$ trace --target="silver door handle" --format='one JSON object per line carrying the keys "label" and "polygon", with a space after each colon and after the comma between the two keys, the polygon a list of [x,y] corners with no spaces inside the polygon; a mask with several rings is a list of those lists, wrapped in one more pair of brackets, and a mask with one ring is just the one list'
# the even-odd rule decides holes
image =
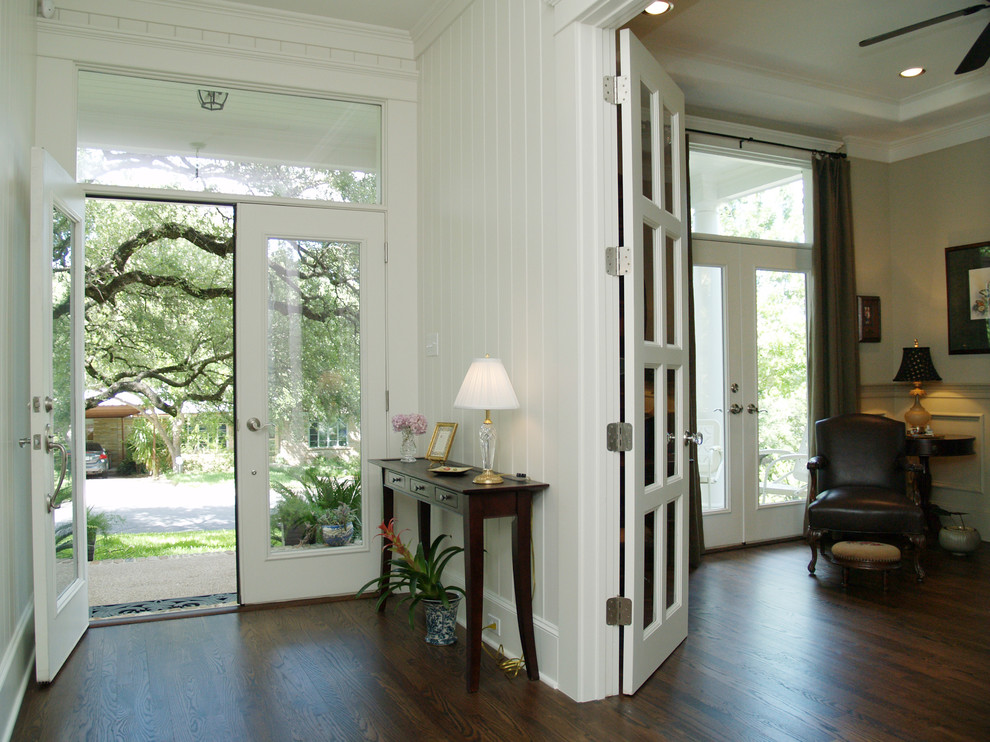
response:
{"label": "silver door handle", "polygon": [[746,409],[749,414],[756,414],[761,412],[762,410],[757,407],[754,403],[750,403]]}
{"label": "silver door handle", "polygon": [[256,417],[252,417],[247,420],[246,425],[247,429],[252,432],[257,432],[270,426],[267,424],[262,424],[260,420]]}
{"label": "silver door handle", "polygon": [[740,414],[744,408],[738,403],[734,403],[730,406],[729,410],[731,414],[736,415]]}
{"label": "silver door handle", "polygon": [[46,453],[52,453],[53,449],[58,449],[61,453],[61,467],[58,482],[51,495],[47,500],[47,507],[49,513],[61,507],[61,503],[56,504],[58,496],[66,474],[68,455],[64,445],[55,442],[53,435],[49,434],[46,437],[45,447]]}
{"label": "silver door handle", "polygon": [[689,431],[685,431],[684,435],[685,445],[692,443],[694,443],[698,446],[702,446],[704,439],[702,432],[693,433],[693,434]]}

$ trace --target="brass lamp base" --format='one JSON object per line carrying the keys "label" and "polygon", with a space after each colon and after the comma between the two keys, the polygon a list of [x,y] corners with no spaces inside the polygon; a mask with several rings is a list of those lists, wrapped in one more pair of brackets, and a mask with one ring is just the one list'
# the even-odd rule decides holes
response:
{"label": "brass lamp base", "polygon": [[911,389],[908,393],[914,397],[913,406],[909,409],[905,415],[905,421],[910,429],[924,431],[931,419],[931,415],[921,404],[921,397],[926,395],[919,382],[915,382],[915,388]]}
{"label": "brass lamp base", "polygon": [[501,476],[490,469],[485,469],[482,473],[475,477],[473,481],[476,484],[498,484],[504,481]]}

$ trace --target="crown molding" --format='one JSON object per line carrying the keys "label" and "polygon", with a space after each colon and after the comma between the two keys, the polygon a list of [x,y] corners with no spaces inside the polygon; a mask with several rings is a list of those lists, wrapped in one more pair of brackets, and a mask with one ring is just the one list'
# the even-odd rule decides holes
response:
{"label": "crown molding", "polygon": [[[840,151],[844,145],[842,141],[788,132],[706,116],[688,114],[685,118],[686,128],[708,131],[743,140],[749,138],[767,140],[786,148],[792,147],[831,152]],[[755,149],[760,145],[743,143],[746,147]],[[794,152],[785,153],[793,157]],[[764,149],[774,145],[764,145]]]}
{"label": "crown molding", "polygon": [[888,143],[857,137],[845,137],[848,156],[892,163],[985,138],[990,137],[990,114],[988,114],[944,127],[938,130]]}

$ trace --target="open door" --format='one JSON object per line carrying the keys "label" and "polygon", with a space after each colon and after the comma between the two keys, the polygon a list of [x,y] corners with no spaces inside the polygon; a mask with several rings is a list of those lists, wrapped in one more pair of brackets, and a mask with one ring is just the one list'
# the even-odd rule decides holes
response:
{"label": "open door", "polygon": [[633,694],[687,636],[688,604],[688,463],[692,434],[687,432],[688,410],[687,244],[686,161],[683,94],[633,35],[627,29],[620,32],[620,76],[628,82],[628,94],[621,106],[622,190],[622,216],[624,243],[631,251],[630,269],[623,279],[622,301],[623,345],[622,353],[624,422],[633,424],[632,448],[625,455],[623,471],[624,533],[623,592],[632,604],[631,625],[622,627],[622,692]]}
{"label": "open door", "polygon": [[32,151],[30,305],[31,441],[31,481],[37,681],[51,682],[89,625],[87,577],[87,536],[84,485],[85,442],[83,408],[84,196],[81,189],[47,152],[37,148]]}

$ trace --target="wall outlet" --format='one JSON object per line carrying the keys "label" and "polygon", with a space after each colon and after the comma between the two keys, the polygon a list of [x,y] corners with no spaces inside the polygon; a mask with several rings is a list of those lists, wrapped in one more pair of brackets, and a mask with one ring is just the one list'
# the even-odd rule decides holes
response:
{"label": "wall outlet", "polygon": [[[501,626],[500,619],[493,614],[487,614],[487,620],[485,626],[496,635],[500,636],[501,632]],[[494,623],[494,628],[489,628],[493,625]]]}

